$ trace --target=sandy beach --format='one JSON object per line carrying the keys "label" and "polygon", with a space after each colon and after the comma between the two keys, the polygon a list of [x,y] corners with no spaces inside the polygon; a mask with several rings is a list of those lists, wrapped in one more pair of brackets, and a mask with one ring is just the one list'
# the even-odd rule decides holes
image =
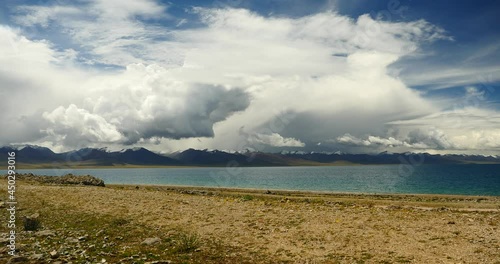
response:
{"label": "sandy beach", "polygon": [[[16,194],[18,198],[17,217],[18,225],[16,242],[19,256],[13,259],[8,255],[6,245],[0,249],[0,262],[37,263],[500,263],[500,197],[485,197],[432,195],[390,195],[340,194],[185,187],[107,185],[107,187],[47,185],[19,181]],[[23,231],[22,217],[39,214],[40,227],[38,231]],[[6,181],[1,180],[0,191],[2,202],[7,196]],[[7,225],[1,224],[2,244],[7,244]],[[8,219],[6,205],[2,203],[1,218]]]}

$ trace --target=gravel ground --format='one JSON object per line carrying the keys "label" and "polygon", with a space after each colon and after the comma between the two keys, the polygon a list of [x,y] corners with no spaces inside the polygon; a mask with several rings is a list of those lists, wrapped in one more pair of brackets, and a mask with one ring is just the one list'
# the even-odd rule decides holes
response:
{"label": "gravel ground", "polygon": [[[147,186],[65,186],[20,182],[16,193],[19,201],[17,212],[17,245],[20,255],[12,260],[5,245],[0,250],[0,262],[39,263],[500,263],[500,197],[433,196],[415,195],[361,195],[312,193]],[[23,231],[22,217],[35,214],[42,225],[37,231]],[[0,243],[8,244],[6,225],[2,225]],[[6,197],[7,183],[3,180],[0,189],[1,198]],[[4,209],[0,211],[2,219],[7,219],[9,213]]]}

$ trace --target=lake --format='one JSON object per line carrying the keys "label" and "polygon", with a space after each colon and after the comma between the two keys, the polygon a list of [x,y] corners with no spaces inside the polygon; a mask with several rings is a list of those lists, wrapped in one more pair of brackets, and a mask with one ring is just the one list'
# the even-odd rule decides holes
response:
{"label": "lake", "polygon": [[18,173],[31,172],[35,174],[56,176],[71,173],[77,175],[84,175],[88,174],[101,178],[108,184],[180,185],[195,186],[226,187],[244,188],[317,191],[365,193],[404,193],[427,194],[500,195],[500,165],[496,164],[479,165],[475,164],[463,165],[426,165],[407,167],[399,165],[335,166],[315,167],[245,167],[223,168],[158,168],[94,169],[43,169],[17,170]]}

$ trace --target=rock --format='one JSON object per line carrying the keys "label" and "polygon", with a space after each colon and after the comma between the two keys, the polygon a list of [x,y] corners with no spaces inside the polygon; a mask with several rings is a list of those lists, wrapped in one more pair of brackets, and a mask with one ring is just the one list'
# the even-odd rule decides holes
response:
{"label": "rock", "polygon": [[72,237],[67,237],[66,240],[66,242],[71,243],[78,243],[80,240],[76,238]]}
{"label": "rock", "polygon": [[147,238],[140,244],[147,245],[152,245],[158,243],[162,242],[161,241],[161,239],[157,237],[153,237],[155,238]]}
{"label": "rock", "polygon": [[4,201],[0,202],[0,208],[4,208],[5,207],[5,203],[3,202]]}
{"label": "rock", "polygon": [[450,221],[446,224],[451,224],[449,225],[454,224],[456,223],[454,221]]}
{"label": "rock", "polygon": [[54,236],[56,235],[53,231],[49,230],[41,230],[43,231],[39,231],[33,234],[37,237],[41,237]]}
{"label": "rock", "polygon": [[42,254],[34,254],[30,256],[30,259],[39,260],[43,259],[44,255]]}
{"label": "rock", "polygon": [[86,235],[78,237],[78,239],[79,241],[83,241],[87,240],[88,236],[89,235]]}
{"label": "rock", "polygon": [[29,216],[26,217],[33,219],[37,219],[41,216],[40,215],[39,213],[35,213]]}
{"label": "rock", "polygon": [[25,216],[23,219],[24,230],[27,231],[34,231],[38,230],[41,226],[38,213],[36,213],[29,216]]}
{"label": "rock", "polygon": [[58,258],[59,257],[59,253],[55,250],[54,250],[49,253],[51,258],[54,259]]}
{"label": "rock", "polygon": [[170,264],[173,262],[169,260],[159,260],[157,261],[145,262],[145,264]]}

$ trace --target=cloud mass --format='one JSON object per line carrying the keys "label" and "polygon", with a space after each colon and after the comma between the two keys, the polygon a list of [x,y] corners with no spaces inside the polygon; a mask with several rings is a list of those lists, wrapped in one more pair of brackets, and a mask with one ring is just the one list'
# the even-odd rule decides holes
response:
{"label": "cloud mass", "polygon": [[[116,146],[141,145],[162,151],[175,150],[192,147],[240,150],[245,144],[253,144],[272,149],[280,148],[346,150],[369,152],[384,150],[417,151],[497,151],[500,147],[499,111],[468,104],[450,110],[451,105],[444,105],[425,97],[392,72],[393,65],[404,58],[423,55],[426,46],[436,42],[453,41],[453,37],[444,29],[423,19],[412,21],[390,21],[374,18],[368,14],[352,17],[333,11],[323,11],[300,17],[263,15],[245,8],[187,7],[187,18],[171,14],[170,6],[151,0],[129,2],[94,0],[74,4],[56,4],[47,6],[21,5],[11,10],[13,24],[0,26],[1,39],[0,74],[2,96],[8,94],[12,100],[0,107],[5,114],[0,120],[3,125],[9,124],[13,131],[0,135],[0,144],[29,143],[45,145],[60,149],[70,149],[85,146]],[[463,91],[473,100],[484,100],[484,93],[469,85]],[[18,111],[11,111],[16,101],[27,105]],[[36,36],[26,34],[34,28],[40,28]],[[246,133],[239,133],[244,126]]]}
{"label": "cloud mass", "polygon": [[105,83],[105,87],[88,91],[81,107],[72,104],[66,108],[61,106],[51,112],[43,112],[43,118],[48,121],[47,134],[55,141],[59,141],[69,146],[75,146],[82,141],[90,143],[119,143],[128,145],[153,138],[171,138],[176,139],[192,137],[214,137],[213,124],[222,121],[235,112],[244,110],[249,104],[248,95],[240,89],[227,89],[221,86],[202,84],[187,84],[172,78],[165,69],[160,66],[145,66],[141,64],[128,66],[126,71],[119,75],[99,80],[96,86],[100,83]]}

